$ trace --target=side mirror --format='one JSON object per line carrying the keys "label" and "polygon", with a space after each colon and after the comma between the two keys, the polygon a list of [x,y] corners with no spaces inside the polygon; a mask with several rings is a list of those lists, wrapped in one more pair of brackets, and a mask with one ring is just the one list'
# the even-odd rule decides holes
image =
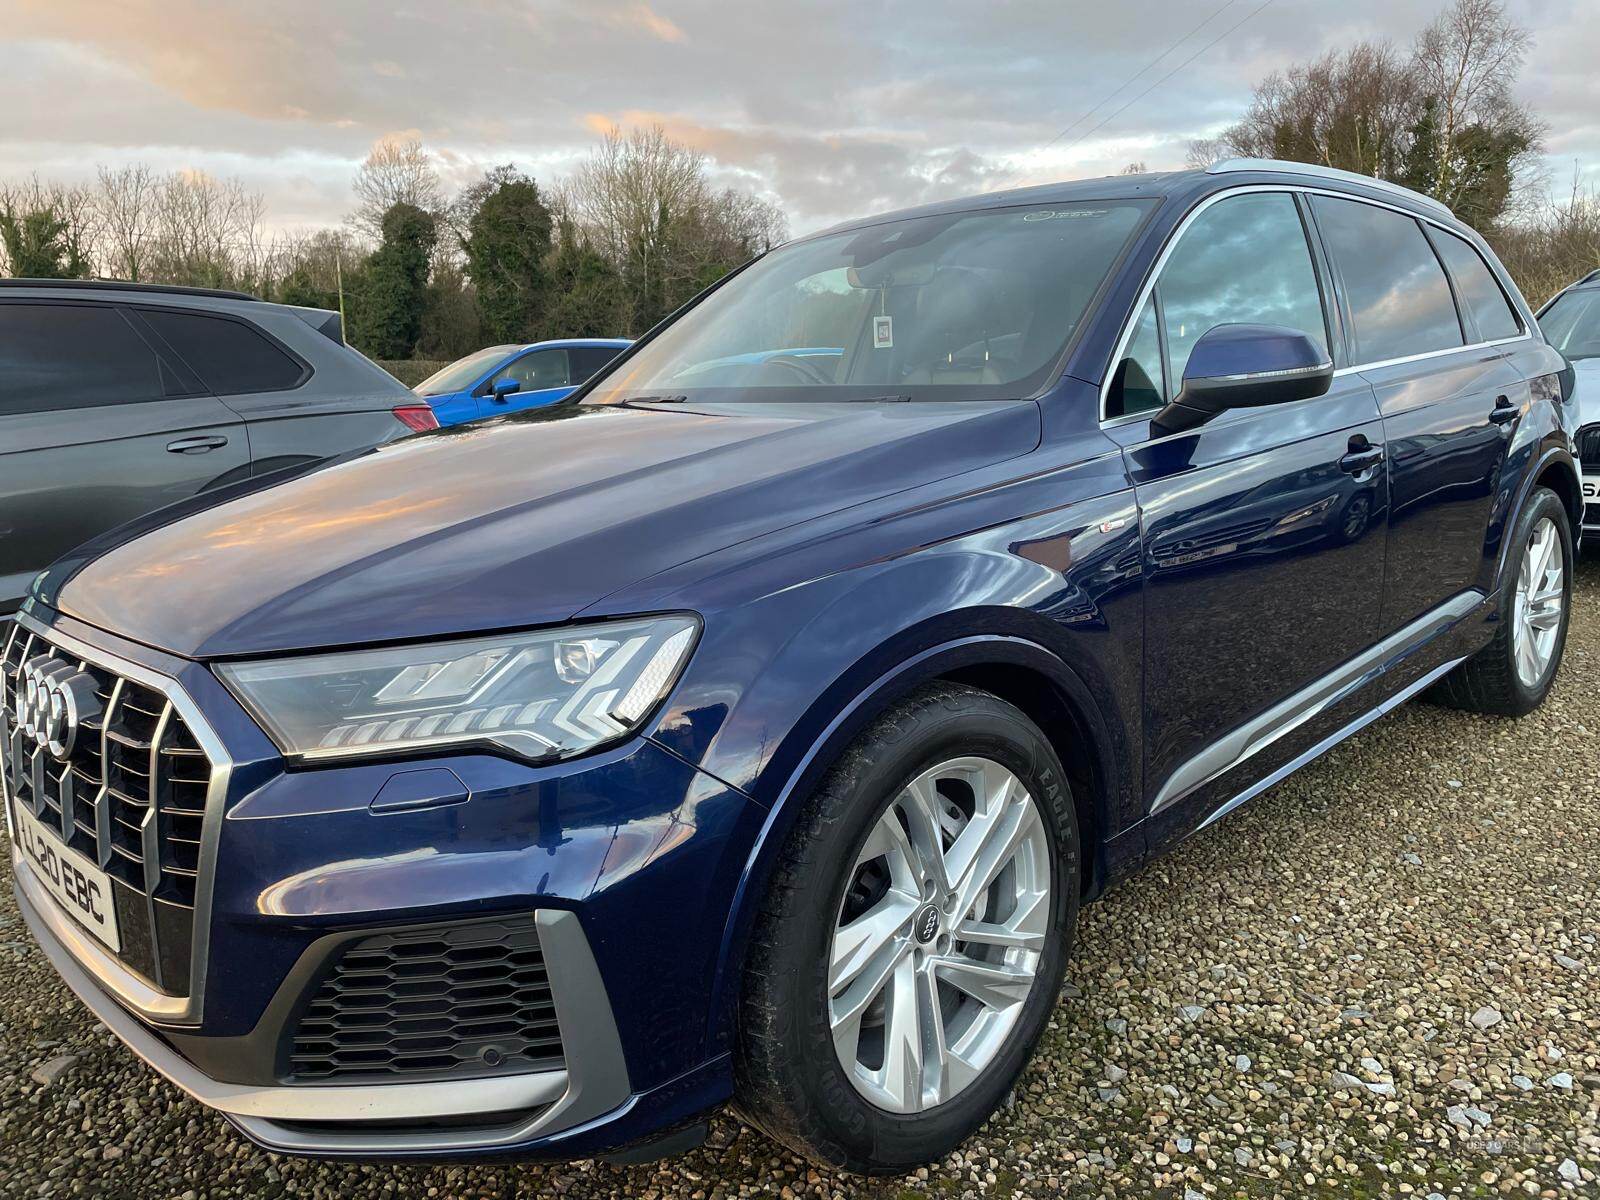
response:
{"label": "side mirror", "polygon": [[1195,343],[1185,369],[1182,390],[1152,418],[1152,432],[1156,435],[1179,433],[1205,423],[1226,409],[1275,405],[1325,395],[1331,384],[1334,366],[1324,350],[1304,332],[1281,326],[1241,324],[1215,325]]}
{"label": "side mirror", "polygon": [[522,386],[520,381],[514,378],[503,378],[493,382],[491,394],[493,399],[498,402],[503,402],[510,396],[521,391]]}

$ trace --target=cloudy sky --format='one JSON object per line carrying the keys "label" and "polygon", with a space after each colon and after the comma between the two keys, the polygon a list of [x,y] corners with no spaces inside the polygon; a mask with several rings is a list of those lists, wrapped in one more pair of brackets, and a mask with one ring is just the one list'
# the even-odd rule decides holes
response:
{"label": "cloudy sky", "polygon": [[[293,228],[337,223],[350,206],[350,175],[377,138],[419,135],[456,185],[509,160],[544,180],[564,174],[608,125],[655,122],[707,153],[720,180],[755,188],[784,205],[796,233],[851,215],[1017,183],[1110,173],[1135,160],[1156,168],[1182,165],[1187,144],[1236,118],[1254,81],[1275,69],[1366,37],[1407,43],[1445,0],[1055,0],[779,3],[774,0],[477,0],[454,3],[413,0],[0,0],[0,177],[87,178],[97,164],[142,163],[240,178],[266,195],[271,225]],[[1577,171],[1588,186],[1600,186],[1600,10],[1596,0],[1509,0],[1537,40],[1519,90],[1549,124],[1549,175],[1565,189]]]}

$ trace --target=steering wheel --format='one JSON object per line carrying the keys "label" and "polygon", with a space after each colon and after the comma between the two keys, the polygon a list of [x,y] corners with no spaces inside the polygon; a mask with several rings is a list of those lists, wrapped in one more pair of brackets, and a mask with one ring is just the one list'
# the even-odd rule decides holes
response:
{"label": "steering wheel", "polygon": [[802,357],[793,355],[776,355],[765,360],[762,365],[786,368],[801,376],[806,382],[825,386],[832,385],[836,382]]}

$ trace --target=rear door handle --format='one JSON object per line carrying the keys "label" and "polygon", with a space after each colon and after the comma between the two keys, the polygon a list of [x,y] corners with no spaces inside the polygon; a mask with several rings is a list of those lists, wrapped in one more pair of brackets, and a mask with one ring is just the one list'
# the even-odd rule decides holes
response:
{"label": "rear door handle", "polygon": [[220,435],[204,435],[176,440],[167,444],[166,448],[168,452],[183,454],[199,454],[228,445],[228,438]]}
{"label": "rear door handle", "polygon": [[1384,460],[1385,452],[1383,445],[1374,445],[1364,440],[1352,439],[1347,453],[1338,460],[1338,465],[1341,470],[1352,475],[1360,474],[1381,464]]}
{"label": "rear door handle", "polygon": [[1498,425],[1506,425],[1516,420],[1521,414],[1520,406],[1512,402],[1508,395],[1501,395],[1496,398],[1495,405],[1488,418],[1491,423]]}

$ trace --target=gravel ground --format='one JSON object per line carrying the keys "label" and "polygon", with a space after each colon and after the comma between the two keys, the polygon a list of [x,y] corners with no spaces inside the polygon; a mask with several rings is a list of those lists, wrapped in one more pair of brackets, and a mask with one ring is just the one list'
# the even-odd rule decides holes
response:
{"label": "gravel ground", "polygon": [[1010,1105],[951,1159],[906,1179],[872,1183],[819,1173],[729,1117],[718,1118],[705,1148],[673,1162],[628,1170],[587,1162],[554,1167],[390,1169],[307,1163],[262,1153],[137,1063],[67,995],[29,939],[6,890],[0,909],[0,1196],[312,1196],[565,1197],[910,1196],[1451,1196],[1600,1194],[1600,557],[1582,563],[1565,670],[1542,711],[1516,724],[1413,704],[1384,720],[1087,909],[1059,1014]]}

